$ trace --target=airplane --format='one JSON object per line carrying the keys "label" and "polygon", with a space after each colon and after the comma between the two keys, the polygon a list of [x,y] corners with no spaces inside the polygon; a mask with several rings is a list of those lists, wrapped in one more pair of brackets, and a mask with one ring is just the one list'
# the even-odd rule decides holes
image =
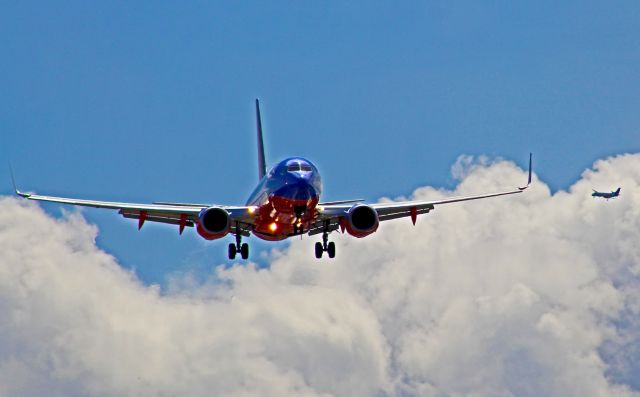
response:
{"label": "airplane", "polygon": [[21,192],[16,186],[12,171],[12,180],[15,193],[25,199],[116,210],[125,218],[137,219],[139,230],[146,221],[177,225],[180,236],[186,227],[194,227],[197,233],[206,240],[220,239],[230,234],[235,236],[235,243],[228,244],[228,258],[233,261],[238,253],[245,261],[249,256],[249,245],[242,242],[242,238],[252,235],[264,240],[277,241],[305,234],[311,236],[322,235],[322,241],[315,244],[315,255],[319,260],[326,251],[329,258],[334,258],[336,253],[335,243],[329,241],[329,234],[339,230],[357,238],[363,238],[377,231],[381,222],[393,219],[409,217],[415,226],[418,215],[427,214],[438,205],[522,193],[531,185],[531,152],[529,158],[528,182],[525,186],[505,191],[487,194],[449,198],[427,201],[409,201],[367,204],[361,199],[321,202],[320,198],[322,191],[322,180],[317,167],[310,161],[302,157],[288,157],[267,170],[263,141],[263,134],[259,100],[255,99],[257,138],[258,183],[244,206],[228,205],[158,202],[147,204],[101,201],[49,196]]}
{"label": "airplane", "polygon": [[608,192],[599,192],[593,189],[592,197],[600,197],[605,198],[608,202],[608,199],[619,197],[621,189],[620,186],[616,191]]}

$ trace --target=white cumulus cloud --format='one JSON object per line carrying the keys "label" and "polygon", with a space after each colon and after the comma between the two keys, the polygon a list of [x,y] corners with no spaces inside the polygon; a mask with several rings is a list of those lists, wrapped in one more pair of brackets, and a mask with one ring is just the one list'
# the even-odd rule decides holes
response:
{"label": "white cumulus cloud", "polygon": [[[94,244],[98,231],[76,212],[55,220],[33,204],[11,198],[0,199],[0,395],[43,396],[211,396],[513,396],[639,396],[640,341],[640,155],[623,155],[596,162],[567,192],[552,193],[539,179],[525,194],[468,203],[444,205],[419,219],[415,227],[406,219],[383,223],[377,233],[361,240],[334,234],[338,249],[337,259],[317,261],[313,256],[314,239],[294,240],[286,250],[272,252],[270,269],[258,269],[251,265],[218,266],[208,283],[194,283],[188,276],[172,281],[168,293],[140,281]],[[526,174],[510,162],[462,158],[452,169],[459,183],[454,192],[423,187],[414,192],[412,199],[431,199],[454,194],[473,194],[521,184]],[[622,197],[608,202],[590,198],[591,188],[606,190],[622,186]]]}

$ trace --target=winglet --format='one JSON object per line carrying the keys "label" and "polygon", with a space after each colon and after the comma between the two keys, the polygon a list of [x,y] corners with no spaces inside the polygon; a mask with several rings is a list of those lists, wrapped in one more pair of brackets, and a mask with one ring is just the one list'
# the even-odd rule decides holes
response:
{"label": "winglet", "polygon": [[261,118],[259,104],[259,100],[256,98],[255,102],[256,108],[257,138],[258,154],[258,167],[259,181],[265,176],[266,172],[266,163],[264,151],[263,139]]}
{"label": "winglet", "polygon": [[529,187],[531,185],[532,179],[532,153],[530,153],[529,161],[528,174],[528,178],[527,185],[522,187],[517,188],[522,191]]}
{"label": "winglet", "polygon": [[22,197],[28,198],[30,195],[31,194],[24,193],[18,190],[15,180],[15,179],[12,167],[10,163],[9,164],[9,169],[13,187],[15,194],[16,194]]}

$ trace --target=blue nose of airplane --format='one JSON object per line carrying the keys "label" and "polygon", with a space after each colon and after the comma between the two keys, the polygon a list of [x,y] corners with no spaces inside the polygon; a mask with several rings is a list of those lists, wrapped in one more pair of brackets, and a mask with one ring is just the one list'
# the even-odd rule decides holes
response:
{"label": "blue nose of airplane", "polygon": [[290,173],[290,176],[282,187],[274,192],[275,195],[292,200],[306,201],[317,197],[318,193],[313,185],[312,186],[310,172],[296,172],[294,173]]}
{"label": "blue nose of airplane", "polygon": [[304,171],[297,171],[289,173],[292,175],[296,178],[301,180],[305,180],[307,181],[311,179],[312,177],[312,172]]}

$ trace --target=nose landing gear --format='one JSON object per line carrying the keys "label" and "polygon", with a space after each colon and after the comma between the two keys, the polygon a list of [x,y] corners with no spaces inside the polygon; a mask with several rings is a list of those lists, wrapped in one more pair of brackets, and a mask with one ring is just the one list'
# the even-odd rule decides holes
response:
{"label": "nose landing gear", "polygon": [[305,214],[307,207],[303,205],[304,206],[294,206],[294,210],[295,216],[293,223],[293,235],[300,235],[304,234],[303,217]]}

